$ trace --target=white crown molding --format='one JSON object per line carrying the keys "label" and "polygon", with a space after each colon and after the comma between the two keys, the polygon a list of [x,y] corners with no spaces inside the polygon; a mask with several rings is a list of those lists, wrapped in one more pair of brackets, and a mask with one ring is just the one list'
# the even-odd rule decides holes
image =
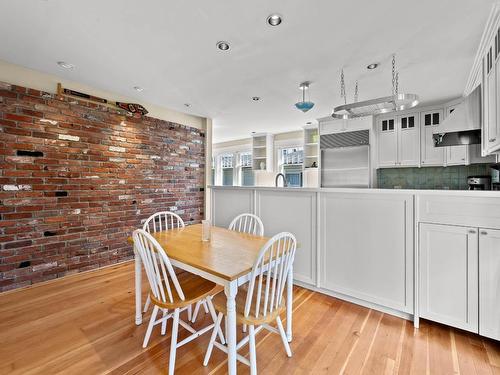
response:
{"label": "white crown molding", "polygon": [[500,18],[500,3],[497,2],[493,5],[481,38],[479,46],[477,50],[473,64],[467,82],[463,95],[466,96],[477,86],[476,84],[478,76],[481,72],[482,64],[482,58],[486,53],[486,51],[489,46],[491,39],[495,35]]}

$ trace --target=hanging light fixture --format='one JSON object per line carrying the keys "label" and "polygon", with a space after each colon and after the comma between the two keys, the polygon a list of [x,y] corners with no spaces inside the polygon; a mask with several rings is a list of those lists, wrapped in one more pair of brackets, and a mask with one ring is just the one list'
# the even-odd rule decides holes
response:
{"label": "hanging light fixture", "polygon": [[310,82],[306,81],[307,82],[302,82],[299,86],[299,87],[302,91],[302,101],[295,103],[295,107],[303,112],[307,112],[314,107],[314,103],[310,101],[311,100],[307,101],[305,99],[305,93],[309,88]]}
{"label": "hanging light fixture", "polygon": [[374,115],[396,111],[401,111],[415,107],[419,102],[419,97],[415,94],[409,94],[399,93],[398,83],[399,77],[399,72],[396,71],[396,67],[395,55],[392,56],[392,95],[390,96],[384,97],[358,102],[358,96],[357,83],[356,86],[355,99],[354,103],[347,104],[343,69],[341,72],[341,98],[344,99],[344,105],[338,106],[334,108],[332,115],[333,118],[342,119],[349,119]]}

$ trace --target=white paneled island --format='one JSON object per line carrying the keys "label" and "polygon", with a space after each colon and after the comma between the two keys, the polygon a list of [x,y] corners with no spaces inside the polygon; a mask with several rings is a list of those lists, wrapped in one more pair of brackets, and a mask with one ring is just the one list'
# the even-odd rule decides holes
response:
{"label": "white paneled island", "polygon": [[[215,226],[227,226],[236,215],[245,212],[256,213],[264,223],[266,237],[282,231],[290,231],[297,237],[298,245],[294,267],[294,281],[298,285],[414,321],[417,327],[420,317],[437,321],[500,339],[500,323],[490,317],[500,315],[500,304],[497,297],[500,293],[500,192],[415,190],[275,188],[265,187],[215,187],[210,187],[211,219]],[[486,328],[479,322],[481,317],[490,325]],[[481,259],[488,264],[481,267]]]}

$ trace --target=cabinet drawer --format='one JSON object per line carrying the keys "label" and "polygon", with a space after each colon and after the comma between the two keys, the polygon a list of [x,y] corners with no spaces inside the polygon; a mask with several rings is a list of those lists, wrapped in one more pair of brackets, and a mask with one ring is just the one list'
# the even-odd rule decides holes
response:
{"label": "cabinet drawer", "polygon": [[423,222],[479,227],[492,228],[500,228],[500,197],[493,197],[452,196],[426,194],[424,195],[417,195],[418,221]]}

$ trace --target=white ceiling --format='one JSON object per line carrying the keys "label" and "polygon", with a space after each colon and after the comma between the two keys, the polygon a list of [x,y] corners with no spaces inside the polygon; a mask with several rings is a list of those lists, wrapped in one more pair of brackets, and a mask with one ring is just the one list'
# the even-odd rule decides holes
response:
{"label": "white ceiling", "polygon": [[[340,68],[344,67],[348,95],[352,99],[355,79],[359,80],[360,100],[387,95],[391,89],[390,56],[396,52],[400,74],[400,90],[419,94],[423,103],[459,96],[462,92],[493,0],[308,0],[252,0],[189,0],[134,0],[1,0],[0,5],[0,59],[166,107],[214,119],[214,138],[216,142],[248,137],[252,131],[280,132],[298,129],[307,122],[330,114],[333,107],[340,104],[339,85]],[[311,80],[311,99],[317,105],[304,115],[292,106],[299,98],[298,83]],[[273,11],[284,16],[280,27],[268,27],[266,18]],[[227,40],[231,45],[230,52],[220,52],[215,45],[218,40]],[[76,64],[74,71],[64,70],[55,64],[61,60]],[[381,62],[380,68],[369,72],[364,66],[372,62]],[[146,89],[140,94],[131,88],[138,85]],[[252,96],[261,96],[261,102],[251,101]],[[188,110],[183,103],[191,103]]]}

